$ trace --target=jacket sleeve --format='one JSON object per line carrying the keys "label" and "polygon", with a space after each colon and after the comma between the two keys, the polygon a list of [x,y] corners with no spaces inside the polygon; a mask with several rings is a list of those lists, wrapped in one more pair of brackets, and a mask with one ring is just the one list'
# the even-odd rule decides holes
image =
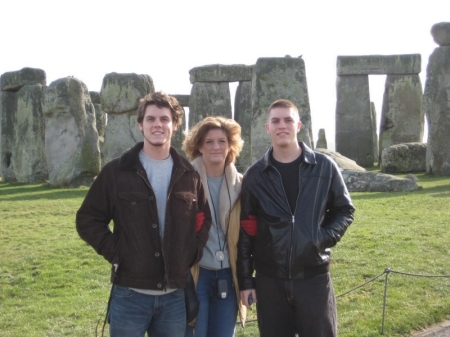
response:
{"label": "jacket sleeve", "polygon": [[353,215],[355,208],[352,202],[341,173],[337,165],[333,163],[332,168],[332,178],[327,200],[327,212],[319,233],[320,235],[321,244],[322,248],[330,248],[336,245],[340,240],[354,219]]}
{"label": "jacket sleeve", "polygon": [[255,285],[253,275],[254,270],[253,261],[253,255],[257,230],[256,209],[256,201],[247,188],[244,178],[241,195],[241,213],[240,217],[241,225],[238,243],[238,254],[236,266],[239,286],[240,290],[254,289]]}
{"label": "jacket sleeve", "polygon": [[119,243],[118,236],[112,233],[109,227],[109,223],[113,217],[114,209],[112,199],[112,191],[111,182],[114,177],[109,177],[103,169],[91,186],[81,206],[76,215],[76,228],[78,233],[81,238],[94,248],[97,253],[102,256],[111,263],[118,263],[118,249]]}
{"label": "jacket sleeve", "polygon": [[202,219],[202,223],[197,223],[198,230],[196,231],[197,245],[197,256],[195,260],[191,265],[191,266],[199,262],[202,257],[204,248],[208,239],[210,229],[212,220],[209,206],[205,192],[200,179],[198,179],[197,192],[198,201],[197,220]]}

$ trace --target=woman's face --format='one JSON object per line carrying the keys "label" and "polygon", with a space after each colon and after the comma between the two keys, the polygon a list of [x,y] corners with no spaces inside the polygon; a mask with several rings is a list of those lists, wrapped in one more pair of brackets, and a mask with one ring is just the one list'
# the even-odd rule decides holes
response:
{"label": "woman's face", "polygon": [[213,129],[207,132],[202,145],[199,150],[203,157],[203,160],[206,165],[216,165],[220,164],[225,165],[225,161],[227,157],[229,150],[229,145],[227,137],[225,132],[221,129]]}

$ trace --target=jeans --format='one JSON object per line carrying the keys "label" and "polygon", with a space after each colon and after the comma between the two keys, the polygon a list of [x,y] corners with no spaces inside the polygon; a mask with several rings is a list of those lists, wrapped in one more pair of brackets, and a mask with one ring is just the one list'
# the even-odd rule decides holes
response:
{"label": "jeans", "polygon": [[[197,284],[197,294],[200,303],[200,307],[195,326],[195,337],[230,337],[234,336],[237,317],[237,304],[236,291],[232,282],[232,277],[231,268],[227,268],[219,270],[212,270],[200,268],[199,278]],[[228,288],[227,297],[224,299],[219,298],[217,294],[217,279],[226,279]],[[185,337],[192,336],[192,328],[188,326],[186,332]]]}
{"label": "jeans", "polygon": [[140,293],[125,287],[114,285],[112,295],[108,319],[110,324],[110,337],[143,337],[147,331],[149,337],[166,337],[183,336],[185,331],[186,323],[186,316],[184,294],[184,289],[177,289],[176,291],[163,295],[149,295]]}
{"label": "jeans", "polygon": [[270,277],[256,273],[257,315],[259,329],[261,337],[271,337],[275,336],[292,337],[296,334],[300,337],[337,337],[337,318],[335,297],[333,287],[329,273],[319,274],[307,279],[285,279]]}

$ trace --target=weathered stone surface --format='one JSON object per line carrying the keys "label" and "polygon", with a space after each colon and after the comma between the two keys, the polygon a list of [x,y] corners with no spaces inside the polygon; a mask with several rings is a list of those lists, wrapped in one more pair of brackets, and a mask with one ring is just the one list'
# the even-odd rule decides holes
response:
{"label": "weathered stone surface", "polygon": [[0,89],[3,91],[18,91],[22,87],[26,85],[41,84],[44,86],[46,85],[46,73],[41,69],[25,67],[18,71],[7,72],[2,75],[0,79]]}
{"label": "weathered stone surface", "polygon": [[17,104],[17,110],[14,116],[13,154],[12,159],[15,177],[18,182],[26,183],[45,182],[48,178],[48,173],[45,150],[45,121],[42,109],[43,92],[43,88],[41,84],[23,86],[16,94]]}
{"label": "weathered stone surface", "polygon": [[435,42],[440,46],[450,46],[450,22],[441,22],[433,25],[431,29],[431,34],[433,38],[434,42]]}
{"label": "weathered stone surface", "polygon": [[398,144],[387,147],[382,151],[380,165],[382,173],[398,173],[421,172],[426,171],[426,143],[413,142],[415,143],[410,143]]}
{"label": "weathered stone surface", "polygon": [[89,93],[93,106],[94,104],[96,119],[96,126],[99,137],[99,141],[102,142],[104,141],[104,136],[106,124],[106,120],[107,118],[106,114],[102,109],[101,103],[100,94],[99,92],[91,91]]}
{"label": "weathered stone surface", "polygon": [[302,124],[302,128],[298,135],[298,139],[306,143],[309,147],[313,148],[314,144],[312,130],[311,116],[304,59],[300,58],[284,57],[286,58],[259,58],[254,66],[252,80],[252,125],[251,129],[252,151],[252,163],[262,157],[267,150],[271,143],[270,137],[266,134],[265,126],[267,119],[267,109],[275,100],[282,99],[287,99],[293,102],[298,108]]}
{"label": "weathered stone surface", "polygon": [[176,98],[181,106],[184,107],[189,107],[189,103],[190,95],[182,95],[179,94],[175,95],[170,95]]}
{"label": "weathered stone surface", "polygon": [[252,71],[253,67],[250,65],[236,64],[238,65],[228,65],[214,64],[194,68],[189,71],[190,77],[190,82],[193,84],[197,82],[230,82],[251,81],[252,77]]}
{"label": "weathered stone surface", "polygon": [[318,138],[318,140],[316,144],[316,149],[318,148],[327,149],[327,142],[326,138],[325,129],[319,129]]}
{"label": "weathered stone surface", "polygon": [[379,156],[378,138],[377,131],[377,117],[375,105],[372,101],[370,104],[371,121],[372,129],[372,133],[374,152],[374,161],[375,159],[376,161]]}
{"label": "weathered stone surface", "polygon": [[427,76],[423,98],[423,105],[428,123],[427,156],[426,161],[426,166],[427,173],[442,176],[450,176],[450,77],[450,46],[436,48],[430,56],[427,71]]}
{"label": "weathered stone surface", "polygon": [[193,84],[189,101],[189,127],[191,127],[208,116],[222,116],[226,118],[231,118],[232,116],[231,101],[229,85],[227,82],[206,83],[207,82],[197,82]]}
{"label": "weathered stone surface", "polygon": [[111,73],[104,76],[100,94],[102,109],[105,113],[112,114],[118,114],[132,111],[135,112],[139,104],[139,100],[146,95],[154,92],[154,87],[152,78],[148,75],[140,75],[133,73],[120,74],[118,73]]}
{"label": "weathered stone surface", "polygon": [[100,170],[100,158],[98,134],[96,129],[95,112],[86,84],[75,78],[65,77],[52,82],[44,91],[44,104],[43,111],[46,118],[45,145],[46,155],[49,173],[49,181],[51,185],[60,187],[65,186],[72,186],[89,185]]}
{"label": "weathered stone surface", "polygon": [[366,75],[373,74],[377,75],[384,74],[417,74],[421,72],[421,54],[408,54],[404,55],[375,55],[353,56],[337,56],[337,76],[348,75]]}
{"label": "weathered stone surface", "polygon": [[354,161],[346,157],[341,155],[340,153],[336,152],[323,148],[316,148],[315,151],[318,152],[322,153],[328,156],[336,162],[340,169],[348,169],[358,171],[366,171],[366,169],[360,166]]}
{"label": "weathered stone surface", "polygon": [[182,145],[185,135],[184,133],[186,129],[186,113],[184,107],[183,110],[183,117],[181,121],[181,123],[176,131],[172,136],[171,141],[171,146],[175,148],[181,155],[185,155],[184,151],[182,149]]}
{"label": "weathered stone surface", "polygon": [[131,113],[114,114],[108,115],[108,123],[105,132],[104,142],[101,148],[102,156],[102,165],[104,165],[113,159],[121,155],[126,149],[130,148],[136,144],[136,142],[143,141],[143,137],[138,125],[136,118],[136,112],[129,112]]}
{"label": "weathered stone surface", "polygon": [[347,187],[350,192],[395,192],[414,191],[420,188],[414,179],[402,178],[382,173],[354,171],[355,170],[342,170],[342,174]]}
{"label": "weathered stone surface", "polygon": [[0,94],[0,105],[1,127],[0,135],[1,137],[1,168],[2,178],[4,182],[11,182],[15,181],[14,167],[12,158],[14,150],[13,146],[14,132],[14,125],[15,115],[17,112],[17,101],[15,92],[1,91]]}
{"label": "weathered stone surface", "polygon": [[251,133],[250,131],[252,122],[251,93],[251,87],[252,85],[250,81],[240,82],[236,90],[234,106],[234,118],[241,127],[241,136],[244,142],[244,146],[236,162],[236,168],[242,173],[252,164],[251,151]]}
{"label": "weathered stone surface", "polygon": [[368,75],[355,75],[351,76],[337,76],[336,126],[335,141],[336,151],[349,158],[355,160],[357,164],[363,167],[368,167],[373,166],[374,162],[373,149],[374,149],[372,124],[370,106],[369,88]]}
{"label": "weathered stone surface", "polygon": [[100,93],[95,91],[89,91],[90,99],[91,97],[91,102],[94,104],[101,104],[101,102]]}
{"label": "weathered stone surface", "polygon": [[380,122],[379,153],[380,157],[382,151],[389,146],[397,144],[415,142],[422,142],[424,133],[424,115],[422,105],[422,87],[420,79],[418,75],[388,75],[386,78],[383,100],[382,113]]}

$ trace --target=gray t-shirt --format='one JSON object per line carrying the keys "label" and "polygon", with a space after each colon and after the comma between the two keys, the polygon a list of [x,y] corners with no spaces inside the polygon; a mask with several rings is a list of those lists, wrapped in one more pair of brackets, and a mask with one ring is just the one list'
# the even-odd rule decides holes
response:
{"label": "gray t-shirt", "polygon": [[141,150],[139,154],[139,158],[147,174],[148,179],[154,191],[156,198],[161,239],[164,237],[165,214],[167,198],[167,194],[171,178],[173,165],[173,160],[171,156],[163,160],[156,160],[149,157]]}
{"label": "gray t-shirt", "polygon": [[[201,267],[214,270],[217,270],[230,267],[228,247],[226,243],[226,236],[221,227],[219,221],[220,217],[219,200],[220,191],[224,177],[217,177],[219,178],[207,176],[207,188],[209,189],[211,200],[209,200],[210,206],[212,210],[212,222],[207,243],[203,251],[203,256],[199,263]],[[216,257],[216,252],[221,251],[224,253],[224,259],[220,262]]]}

